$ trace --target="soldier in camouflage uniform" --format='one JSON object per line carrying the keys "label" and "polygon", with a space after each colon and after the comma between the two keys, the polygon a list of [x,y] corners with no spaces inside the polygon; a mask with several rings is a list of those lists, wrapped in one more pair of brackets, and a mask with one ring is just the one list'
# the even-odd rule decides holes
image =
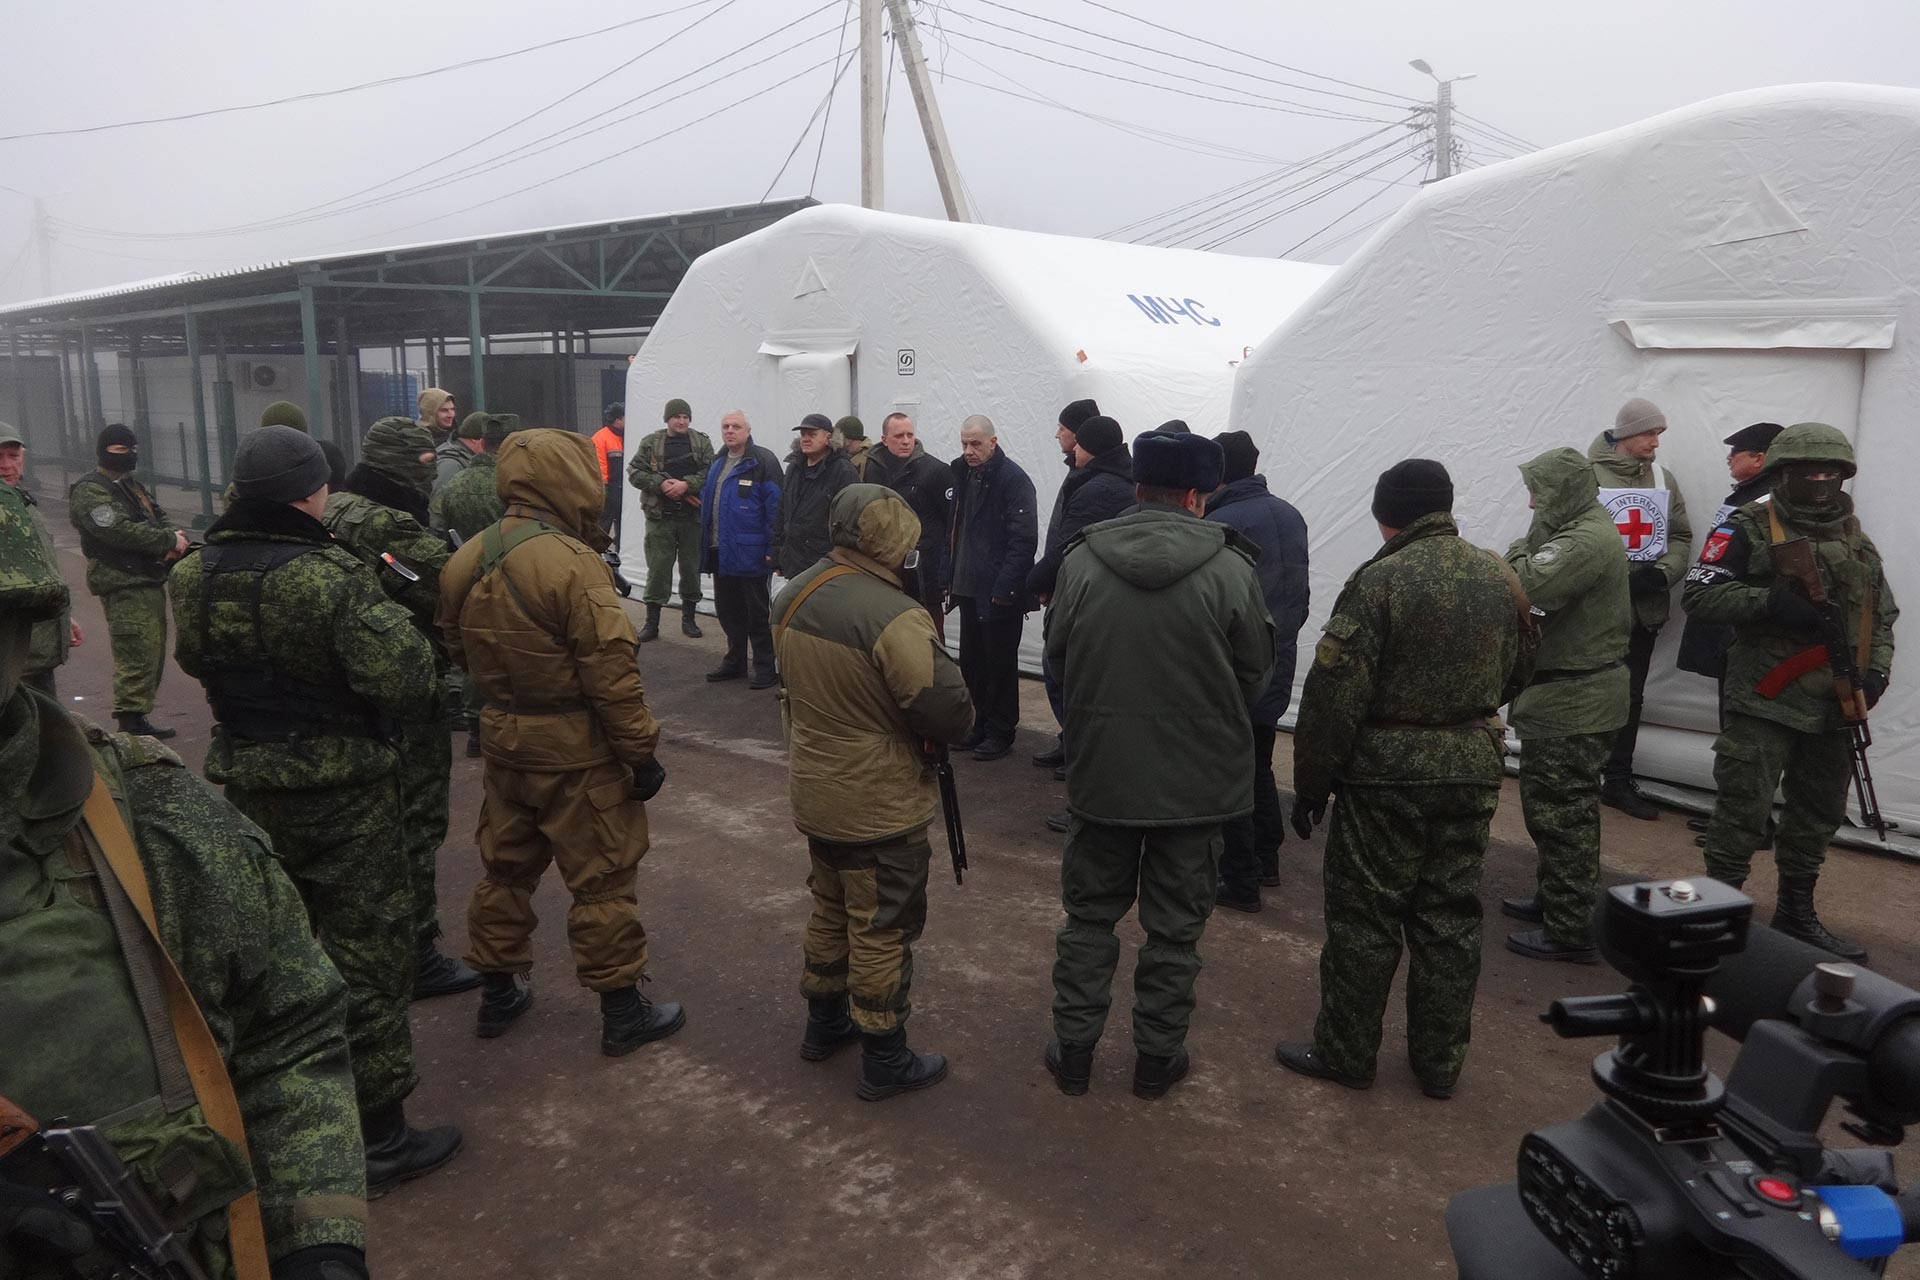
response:
{"label": "soldier in camouflage uniform", "polygon": [[1735,639],[1726,659],[1724,724],[1715,746],[1716,801],[1704,844],[1708,874],[1739,887],[1747,880],[1752,850],[1761,845],[1777,786],[1786,800],[1774,841],[1779,880],[1773,928],[1859,963],[1867,959],[1863,948],[1826,930],[1814,910],[1814,890],[1827,846],[1845,815],[1850,777],[1850,737],[1833,690],[1833,673],[1821,635],[1823,616],[1800,587],[1774,570],[1774,544],[1796,537],[1810,539],[1846,644],[1854,649],[1868,708],[1877,703],[1889,684],[1898,611],[1879,552],[1862,528],[1841,485],[1856,469],[1851,445],[1840,431],[1823,423],[1801,423],[1783,430],[1766,453],[1766,472],[1772,481],[1772,502],[1743,505],[1711,534],[1686,581],[1683,603],[1691,619],[1733,625]]}
{"label": "soldier in camouflage uniform", "polygon": [[98,469],[77,479],[69,491],[69,519],[78,532],[87,562],[87,587],[103,604],[114,661],[113,713],[122,731],[173,738],[173,729],[157,729],[148,721],[166,659],[166,604],[163,587],[169,567],[189,546],[185,533],[174,527],[152,496],[132,475],[138,461],[138,436],[122,423],[104,427],[97,440]]}
{"label": "soldier in camouflage uniform", "polygon": [[[330,494],[322,520],[330,532],[368,566],[389,596],[407,609],[416,628],[427,638],[444,673],[447,656],[434,622],[440,571],[452,552],[446,540],[429,530],[428,500],[433,474],[433,447],[425,429],[406,419],[391,416],[375,422],[362,441],[362,460],[349,475],[345,492]],[[413,998],[419,999],[469,990],[479,984],[479,975],[438,950],[437,857],[449,828],[451,752],[443,689],[423,715],[408,718],[401,730],[400,782],[404,832],[414,896],[413,935],[418,959]]]}
{"label": "soldier in camouflage uniform", "polygon": [[1381,474],[1371,509],[1386,545],[1345,584],[1318,645],[1304,688],[1294,742],[1295,828],[1305,837],[1338,790],[1325,856],[1324,911],[1327,938],[1320,959],[1321,1006],[1312,1041],[1282,1042],[1275,1051],[1281,1064],[1299,1073],[1363,1089],[1373,1081],[1383,1015],[1404,942],[1407,956],[1408,1055],[1422,1091],[1437,1100],[1450,1097],[1466,1053],[1480,958],[1480,877],[1503,774],[1503,731],[1497,711],[1525,682],[1533,637],[1525,598],[1501,559],[1462,540],[1452,517],[1452,482],[1440,462],[1409,459]]}
{"label": "soldier in camouflage uniform", "polygon": [[[68,591],[37,541],[16,490],[0,484],[0,1025],[15,1033],[0,1051],[0,1093],[38,1119],[98,1124],[204,1271],[215,1280],[236,1276],[228,1211],[258,1223],[275,1280],[365,1280],[364,1155],[343,1027],[345,992],[339,976],[313,939],[301,902],[256,828],[154,740],[101,733],[17,682],[34,624],[67,608]],[[210,1125],[199,1091],[219,1085],[188,1080],[182,1046],[163,1008],[149,1021],[138,990],[159,990],[158,956],[128,903],[128,886],[97,851],[130,833],[149,889],[160,939],[210,1029],[238,1104],[247,1146],[244,1154]],[[0,1178],[0,1275],[31,1280],[100,1273],[92,1231],[36,1188]]]}
{"label": "soldier in camouflage uniform", "polygon": [[683,611],[682,633],[695,639],[703,635],[696,622],[696,607],[701,597],[701,515],[699,504],[701,484],[715,453],[710,437],[690,428],[691,410],[685,399],[667,400],[662,414],[666,425],[640,440],[628,464],[628,482],[641,491],[645,523],[644,545],[647,564],[647,581],[642,596],[647,608],[647,620],[638,637],[640,643],[658,639],[660,614],[670,597],[677,565]]}
{"label": "soldier in camouflage uniform", "polygon": [[1630,691],[1626,661],[1631,621],[1628,563],[1619,533],[1597,497],[1597,482],[1590,463],[1573,449],[1548,451],[1519,467],[1535,509],[1530,530],[1506,554],[1535,610],[1544,614],[1531,682],[1511,703],[1512,724],[1521,740],[1520,792],[1525,824],[1539,854],[1539,892],[1531,898],[1502,900],[1505,914],[1544,926],[1508,936],[1507,949],[1530,958],[1590,964],[1599,962],[1589,923],[1599,880],[1601,769],[1628,714]]}
{"label": "soldier in camouflage uniform", "polygon": [[[477,447],[462,470],[432,496],[431,506],[437,527],[457,548],[503,517],[505,508],[496,488],[497,449],[519,425],[518,415],[474,414],[466,420],[481,419]],[[479,734],[481,701],[478,689],[465,672],[456,667],[451,673],[466,733],[465,756],[478,759],[483,753]]]}
{"label": "soldier in camouflage uniform", "polygon": [[481,440],[488,416],[485,412],[476,411],[463,418],[453,434],[435,447],[435,472],[429,507],[434,531],[445,533],[446,527],[436,500],[457,475],[470,466],[479,453]]}
{"label": "soldier in camouflage uniform", "polygon": [[369,1180],[375,1192],[444,1163],[460,1145],[457,1130],[408,1130],[401,1105],[418,1080],[406,1012],[416,963],[410,940],[413,912],[398,785],[397,725],[432,704],[436,674],[432,649],[357,557],[334,542],[317,517],[326,502],[327,461],[315,441],[288,427],[264,427],[246,437],[233,460],[236,501],[208,530],[207,545],[183,558],[169,579],[179,666],[204,684],[216,723],[204,770],[209,781],[225,785],[227,798],[272,837],[274,853],[298,887],[325,948],[349,987],[348,1029],[358,1100],[368,1138]]}
{"label": "soldier in camouflage uniform", "polygon": [[[26,683],[57,700],[54,671],[67,661],[71,647],[82,642],[82,629],[72,620],[70,609],[63,608],[58,615],[49,617],[36,624],[24,677]],[[0,421],[0,482],[12,486],[24,504],[49,564],[57,565],[58,561],[51,534],[36,498],[23,482],[26,447],[24,437],[10,425]]]}

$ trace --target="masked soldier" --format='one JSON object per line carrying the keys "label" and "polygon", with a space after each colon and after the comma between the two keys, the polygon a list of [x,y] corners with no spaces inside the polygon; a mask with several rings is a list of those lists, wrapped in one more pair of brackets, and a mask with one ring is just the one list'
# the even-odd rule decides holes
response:
{"label": "masked soldier", "polygon": [[1537,895],[1502,901],[1505,914],[1544,927],[1510,934],[1507,949],[1532,959],[1598,963],[1590,922],[1599,871],[1601,770],[1628,715],[1629,677],[1626,666],[1631,612],[1626,553],[1614,521],[1598,501],[1598,486],[1591,465],[1572,449],[1549,450],[1519,467],[1533,506],[1531,529],[1506,555],[1540,620],[1541,635],[1530,684],[1511,703],[1512,724],[1521,740],[1520,790],[1524,822],[1539,856]]}
{"label": "masked soldier", "polygon": [[1349,579],[1334,607],[1307,677],[1295,737],[1295,830],[1306,836],[1339,787],[1325,858],[1326,943],[1321,954],[1321,1006],[1312,1041],[1280,1043],[1277,1059],[1296,1072],[1363,1089],[1372,1082],[1384,1011],[1404,940],[1408,956],[1408,1056],[1423,1093],[1438,1100],[1450,1097],[1466,1052],[1480,960],[1480,877],[1503,774],[1503,731],[1497,712],[1524,682],[1534,633],[1524,595],[1500,559],[1461,540],[1452,516],[1453,483],[1441,463],[1415,459],[1397,464],[1379,476],[1372,511],[1386,545]]}
{"label": "masked soldier", "polygon": [[714,446],[706,433],[691,429],[691,410],[686,400],[676,398],[665,402],[663,427],[645,436],[634,449],[628,465],[629,482],[642,493],[647,580],[643,595],[648,617],[638,637],[640,643],[658,639],[661,611],[671,597],[674,574],[678,571],[683,612],[682,633],[695,639],[703,636],[695,617],[701,594],[701,484],[714,456]]}
{"label": "masked soldier", "polygon": [[[1716,801],[1704,843],[1708,874],[1739,888],[1748,876],[1752,850],[1760,846],[1777,786],[1786,799],[1773,844],[1779,877],[1773,928],[1849,960],[1865,963],[1865,950],[1825,929],[1814,910],[1814,891],[1826,847],[1845,816],[1852,744],[1835,691],[1826,638],[1830,626],[1855,655],[1861,690],[1870,709],[1889,687],[1897,609],[1878,550],[1862,528],[1843,485],[1856,471],[1852,448],[1842,432],[1823,423],[1800,423],[1783,430],[1767,451],[1766,474],[1772,478],[1772,501],[1747,503],[1713,531],[1689,574],[1682,602],[1691,618],[1734,626],[1735,638],[1726,659],[1724,724],[1715,746]],[[1796,539],[1807,540],[1830,603],[1825,614],[1779,566],[1780,547]]]}
{"label": "masked soldier", "polygon": [[117,422],[102,429],[97,440],[97,470],[79,478],[69,491],[69,518],[78,533],[87,562],[86,583],[105,611],[114,666],[113,714],[122,731],[172,739],[176,730],[155,728],[149,720],[166,657],[166,602],[163,587],[170,565],[187,551],[189,542],[133,474],[138,463],[138,440],[131,428]]}
{"label": "masked soldier", "polygon": [[[371,569],[388,596],[407,609],[416,628],[427,638],[443,671],[447,660],[435,619],[440,572],[451,551],[445,539],[429,530],[429,496],[434,474],[433,445],[426,429],[405,418],[389,417],[376,421],[363,438],[361,462],[348,474],[345,491],[329,495],[322,519],[330,533]],[[403,806],[403,830],[414,902],[413,937],[417,958],[415,1000],[469,990],[478,985],[479,975],[438,950],[437,855],[449,832],[451,749],[443,688],[423,717],[407,719],[401,730],[399,779]]]}
{"label": "masked soldier", "polygon": [[660,730],[648,708],[635,660],[635,636],[599,552],[609,541],[598,523],[605,496],[590,439],[566,430],[517,431],[500,450],[496,475],[506,516],[456,551],[443,572],[438,620],[452,653],[481,690],[485,795],[477,834],[484,871],[467,908],[471,962],[485,975],[476,1031],[481,1038],[499,1037],[531,1004],[533,896],[548,865],[556,863],[572,897],[567,929],[580,984],[600,995],[603,1053],[618,1057],[679,1030],[686,1020],[679,1003],[652,1003],[637,986],[646,976],[649,943],[635,903],[636,867],[649,846],[646,803],[666,778],[654,755]]}
{"label": "masked soldier", "polygon": [[[343,1023],[345,995],[340,978],[314,940],[301,902],[256,828],[152,739],[103,734],[18,682],[35,623],[67,607],[68,590],[38,544],[16,491],[0,483],[0,1025],[10,1033],[0,1052],[0,1095],[38,1121],[97,1126],[192,1260],[213,1280],[272,1274],[278,1280],[365,1280],[365,1170]],[[38,1185],[20,1181],[28,1165],[11,1156],[0,1174],[0,1275],[33,1280],[128,1273],[116,1268],[132,1262]]]}

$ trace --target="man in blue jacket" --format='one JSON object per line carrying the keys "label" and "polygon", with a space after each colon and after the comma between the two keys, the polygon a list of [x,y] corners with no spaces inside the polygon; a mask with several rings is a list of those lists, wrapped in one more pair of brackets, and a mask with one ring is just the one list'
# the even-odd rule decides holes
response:
{"label": "man in blue jacket", "polygon": [[978,714],[973,731],[962,745],[978,760],[1000,759],[1010,753],[1019,716],[1018,653],[1028,599],[1026,584],[1038,540],[1035,488],[1028,474],[998,447],[993,422],[982,414],[967,417],[961,426],[962,456],[955,461],[954,553],[949,587],[952,606],[960,611],[960,665]]}
{"label": "man in blue jacket", "polygon": [[720,425],[724,449],[710,464],[700,493],[703,568],[714,575],[715,610],[729,644],[722,663],[705,677],[712,683],[747,676],[749,646],[754,660],[749,689],[765,689],[777,683],[770,620],[770,576],[774,567],[773,544],[781,491],[779,461],[771,451],[753,443],[747,415],[737,410],[724,415]]}
{"label": "man in blue jacket", "polygon": [[1223,485],[1208,500],[1205,518],[1231,527],[1259,548],[1257,570],[1264,598],[1274,623],[1274,670],[1266,692],[1252,705],[1254,804],[1252,813],[1226,822],[1217,904],[1250,913],[1261,910],[1260,886],[1279,884],[1278,852],[1284,840],[1284,821],[1272,765],[1278,722],[1289,706],[1296,661],[1296,638],[1307,617],[1309,603],[1307,526],[1294,506],[1270,493],[1265,476],[1255,474],[1260,454],[1248,432],[1230,430],[1215,437],[1224,454]]}

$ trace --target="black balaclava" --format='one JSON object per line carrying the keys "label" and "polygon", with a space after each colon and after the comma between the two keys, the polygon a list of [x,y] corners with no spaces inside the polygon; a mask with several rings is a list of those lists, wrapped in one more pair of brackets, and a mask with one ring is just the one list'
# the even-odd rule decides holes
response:
{"label": "black balaclava", "polygon": [[[123,424],[116,423],[106,426],[99,434],[96,444],[97,461],[102,469],[117,472],[131,472],[137,467],[139,442],[136,434],[131,428]],[[130,451],[123,454],[109,452],[109,447],[123,444]]]}
{"label": "black balaclava", "polygon": [[[1794,516],[1820,523],[1833,521],[1847,514],[1847,504],[1843,488],[1846,478],[1843,467],[1832,463],[1817,462],[1783,466],[1775,480],[1776,497],[1784,497]],[[1818,473],[1826,473],[1826,478],[1816,480],[1810,477]]]}

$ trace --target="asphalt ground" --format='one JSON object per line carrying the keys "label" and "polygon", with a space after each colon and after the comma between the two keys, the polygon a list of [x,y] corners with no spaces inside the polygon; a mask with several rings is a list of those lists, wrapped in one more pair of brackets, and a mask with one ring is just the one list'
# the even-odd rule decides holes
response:
{"label": "asphalt ground", "polygon": [[[1050,718],[1038,684],[1024,688],[1024,726],[1013,757],[956,764],[973,865],[964,888],[952,884],[937,826],[928,929],[917,949],[911,1043],[950,1055],[951,1077],[933,1090],[874,1104],[855,1099],[856,1050],[819,1065],[798,1058],[800,941],[807,910],[805,845],[791,825],[775,695],[702,681],[721,651],[717,622],[701,642],[681,638],[672,613],[665,640],[642,647],[640,665],[663,732],[666,786],[649,809],[652,843],[638,891],[652,946],[652,996],[685,1002],[689,1022],[679,1035],[616,1061],[599,1054],[597,1002],[574,982],[564,933],[566,894],[552,872],[537,895],[535,1006],[503,1039],[474,1038],[475,994],[415,1004],[412,1019],[423,1084],[407,1105],[415,1123],[458,1123],[467,1145],[451,1166],[374,1202],[371,1251],[375,1274],[388,1280],[550,1277],[1063,1277],[1452,1275],[1441,1214],[1455,1191],[1511,1178],[1520,1136],[1592,1104],[1588,1065],[1602,1043],[1558,1041],[1536,1018],[1553,997],[1624,989],[1611,970],[1533,963],[1505,952],[1498,898],[1530,887],[1533,859],[1510,780],[1494,823],[1482,894],[1488,909],[1472,1051],[1452,1102],[1424,1100],[1404,1062],[1404,1008],[1390,1005],[1376,1085],[1367,1093],[1300,1079],[1274,1065],[1274,1041],[1309,1034],[1316,1007],[1321,918],[1320,845],[1289,839],[1262,914],[1218,913],[1205,933],[1189,1078],[1155,1104],[1131,1096],[1128,991],[1138,925],[1126,920],[1115,1007],[1088,1096],[1064,1098],[1044,1072],[1061,839],[1041,826],[1063,789],[1027,758],[1050,742]],[[1920,984],[1920,881],[1904,863],[1835,849],[1820,888],[1825,919],[1870,947],[1878,970]],[[1698,851],[1678,814],[1645,823],[1605,810],[1605,874],[1619,880],[1699,871]],[[458,947],[478,862],[472,835],[481,797],[481,762],[462,758],[456,738],[452,833],[441,857],[439,895],[449,945]],[[82,587],[74,610],[88,637],[58,678],[68,707],[105,722],[111,704],[103,616]],[[197,769],[211,724],[199,687],[169,664],[154,720],[180,730],[172,745]],[[1763,853],[1749,886],[1763,915],[1771,910],[1774,871]],[[67,580],[80,584],[83,568],[56,508]],[[1281,735],[1276,768],[1285,788],[1291,740]],[[1724,1071],[1732,1045],[1714,1036],[1713,1059]],[[1888,1274],[1920,1277],[1920,1265],[1900,1260]]]}

